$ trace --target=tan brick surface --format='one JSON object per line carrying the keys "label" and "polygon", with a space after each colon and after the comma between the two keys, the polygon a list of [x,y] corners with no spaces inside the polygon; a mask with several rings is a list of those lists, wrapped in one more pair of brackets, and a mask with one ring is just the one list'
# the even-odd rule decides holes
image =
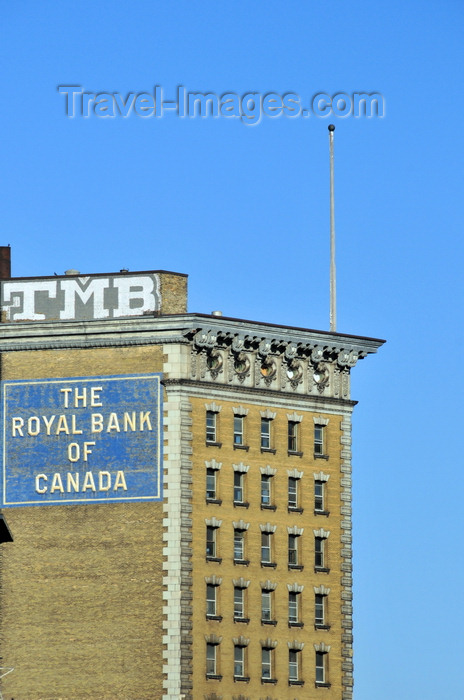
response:
{"label": "tan brick surface", "polygon": [[[14,667],[14,671],[3,679],[1,689],[5,699],[24,700],[158,700],[162,695],[162,503],[136,503],[74,506],[57,506],[4,509],[15,542],[1,545],[0,638],[2,665]],[[2,379],[33,378],[56,376],[86,376],[160,371],[162,355],[157,347],[87,350],[19,352],[5,354],[2,359]]]}
{"label": "tan brick surface", "polygon": [[[253,700],[268,696],[282,700],[323,697],[333,700],[341,698],[340,553],[340,416],[296,410],[303,418],[300,431],[302,457],[289,456],[287,452],[287,409],[268,407],[277,414],[272,423],[273,445],[277,453],[260,453],[260,412],[266,406],[234,401],[215,400],[222,408],[218,418],[220,447],[207,447],[205,443],[205,400],[192,398],[194,467],[193,504],[195,515],[193,527],[193,549],[194,555],[193,592],[195,603],[193,611],[194,700],[214,691],[227,700],[241,693]],[[249,683],[233,683],[233,638],[240,635],[249,638],[248,655]],[[219,673],[223,675],[222,682],[205,680],[205,637],[208,633],[221,636]],[[314,688],[315,643],[322,641],[330,645],[330,689]],[[223,616],[222,622],[205,620],[205,575],[221,575],[219,614]],[[314,587],[321,584],[330,587],[329,614],[331,630],[314,630]],[[268,637],[279,642],[275,651],[275,677],[279,680],[276,685],[261,685],[261,640]],[[288,641],[304,641],[302,671],[305,687],[288,686]],[[222,521],[219,536],[219,553],[223,563],[205,562],[205,519],[214,516]],[[314,530],[322,527],[331,532],[328,544],[330,573],[314,573]],[[233,622],[233,580],[242,576],[251,582],[247,590],[248,624]],[[250,566],[233,565],[233,522],[242,519],[250,524],[247,534],[246,554]],[[274,541],[274,559],[277,568],[261,568],[261,535],[259,524],[267,522],[277,525]],[[278,470],[273,480],[275,511],[260,509],[260,468],[268,464]],[[261,624],[261,582],[268,579],[278,584],[274,596],[276,626]],[[301,596],[303,629],[288,626],[288,585],[295,582],[306,586]],[[295,468],[305,473],[301,481],[302,514],[287,512],[288,469]],[[301,560],[304,565],[304,571],[288,570],[288,525],[305,528],[301,540]],[[205,503],[206,460],[213,459],[223,463],[218,477],[220,505]],[[314,474],[322,470],[330,475],[327,493],[329,517],[314,514]],[[246,476],[246,498],[250,507],[233,507],[233,465],[240,462],[251,466]],[[328,460],[315,459],[313,446],[314,414],[331,418],[327,427],[327,446]],[[247,409],[245,441],[250,451],[233,449],[233,406],[240,404]]]}
{"label": "tan brick surface", "polygon": [[160,277],[161,295],[162,299],[161,304],[161,312],[165,314],[172,314],[185,313],[187,310],[187,276],[170,273],[160,273]]}

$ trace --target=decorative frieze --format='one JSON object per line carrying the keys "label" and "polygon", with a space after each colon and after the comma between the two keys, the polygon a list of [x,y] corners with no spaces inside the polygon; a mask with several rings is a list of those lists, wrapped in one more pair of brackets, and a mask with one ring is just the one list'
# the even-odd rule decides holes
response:
{"label": "decorative frieze", "polygon": [[349,374],[352,367],[371,350],[360,347],[356,339],[327,338],[321,343],[319,339],[309,343],[306,332],[304,340],[296,342],[285,339],[277,334],[263,336],[232,333],[219,326],[220,321],[214,321],[219,327],[198,329],[184,333],[192,342],[190,365],[192,378],[220,383],[241,384],[251,387],[284,391],[344,399],[349,399]]}

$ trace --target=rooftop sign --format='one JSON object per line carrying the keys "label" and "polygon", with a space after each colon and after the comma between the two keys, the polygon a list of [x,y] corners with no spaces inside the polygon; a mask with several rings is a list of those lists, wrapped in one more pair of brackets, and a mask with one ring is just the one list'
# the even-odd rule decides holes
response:
{"label": "rooftop sign", "polygon": [[115,318],[138,316],[160,310],[161,302],[159,277],[157,274],[141,273],[132,275],[84,276],[79,275],[63,277],[7,280],[1,283],[1,308],[6,321],[67,320],[85,320]]}
{"label": "rooftop sign", "polygon": [[2,507],[158,500],[162,499],[162,412],[159,374],[33,380],[1,381],[2,399],[3,449],[2,462],[3,478]]}

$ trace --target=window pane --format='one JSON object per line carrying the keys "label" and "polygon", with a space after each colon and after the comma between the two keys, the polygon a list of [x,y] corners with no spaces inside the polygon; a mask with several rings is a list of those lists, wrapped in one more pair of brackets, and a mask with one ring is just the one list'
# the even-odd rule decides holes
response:
{"label": "window pane", "polygon": [[316,425],[314,429],[314,454],[324,454],[323,448],[324,426],[318,426]]}
{"label": "window pane", "polygon": [[217,414],[211,411],[206,411],[206,440],[210,442],[216,442],[216,418]]}
{"label": "window pane", "polygon": [[289,592],[289,622],[293,623],[298,622],[298,601],[297,594],[293,592]]}
{"label": "window pane", "polygon": [[234,676],[243,677],[244,675],[244,657],[245,647],[234,646]]}
{"label": "window pane", "polygon": [[316,682],[325,682],[325,654],[320,652],[316,652]]}
{"label": "window pane", "polygon": [[293,535],[288,535],[288,563],[291,565],[298,565],[298,540],[297,536]]}
{"label": "window pane", "polygon": [[243,503],[243,492],[244,474],[240,472],[234,472],[234,501],[238,503]]}
{"label": "window pane", "polygon": [[261,447],[265,449],[270,449],[270,419],[261,418]]}
{"label": "window pane", "polygon": [[234,416],[234,444],[239,445],[243,444],[243,416]]}
{"label": "window pane", "polygon": [[294,650],[289,650],[289,680],[298,680],[298,652]]}
{"label": "window pane", "polygon": [[271,591],[262,591],[262,607],[261,616],[262,620],[272,620],[271,613],[272,615],[271,606]]}
{"label": "window pane", "polygon": [[216,471],[208,468],[207,470],[206,485],[206,497],[210,499],[216,499]]}
{"label": "window pane", "polygon": [[322,567],[324,566],[324,540],[321,538],[315,538],[315,566]]}
{"label": "window pane", "polygon": [[262,533],[261,537],[262,541],[261,550],[261,561],[266,563],[270,563],[271,561],[270,533]]}
{"label": "window pane", "polygon": [[235,587],[234,590],[234,617],[243,618],[244,616],[244,589]]}
{"label": "window pane", "polygon": [[207,584],[206,604],[207,602],[206,611],[207,615],[216,615],[216,587],[210,584]]}
{"label": "window pane", "polygon": [[293,477],[289,477],[288,482],[288,505],[291,507],[297,507],[298,503],[298,495],[297,491],[298,485],[298,480]]}
{"label": "window pane", "polygon": [[320,595],[321,594],[316,594],[315,599],[315,620],[316,624],[324,624],[324,596]]}
{"label": "window pane", "polygon": [[298,423],[289,420],[288,425],[288,451],[297,451],[298,445]]}
{"label": "window pane", "polygon": [[324,510],[324,483],[316,480],[315,485],[315,510]]}
{"label": "window pane", "polygon": [[212,557],[216,556],[216,529],[207,525],[206,542],[206,555]]}
{"label": "window pane", "polygon": [[234,559],[244,560],[244,531],[234,530]]}
{"label": "window pane", "polygon": [[271,679],[271,650],[262,648],[262,678]]}
{"label": "window pane", "polygon": [[261,504],[266,505],[271,505],[271,480],[270,482],[271,477],[267,475],[263,475],[261,479]]}
{"label": "window pane", "polygon": [[216,646],[212,644],[207,643],[206,656],[206,674],[216,675]]}

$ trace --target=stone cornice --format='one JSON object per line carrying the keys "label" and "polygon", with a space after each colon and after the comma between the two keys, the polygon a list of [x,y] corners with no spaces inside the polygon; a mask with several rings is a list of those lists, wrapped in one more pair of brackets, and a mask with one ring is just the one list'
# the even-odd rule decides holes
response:
{"label": "stone cornice", "polygon": [[312,356],[314,361],[318,353],[337,355],[342,364],[351,366],[360,358],[377,351],[384,341],[378,339],[275,325],[237,319],[196,314],[162,315],[156,316],[149,315],[139,317],[85,321],[31,321],[0,323],[0,351],[54,347],[67,347],[145,344],[164,342],[185,342],[194,341],[198,348],[229,347],[234,352],[239,352],[246,347],[253,348],[263,360],[272,352],[283,352],[289,361],[300,355]]}
{"label": "stone cornice", "polygon": [[[328,412],[341,409],[350,413],[358,402],[350,399],[336,398],[328,396],[308,395],[269,389],[265,393],[258,387],[248,387],[240,386],[240,396],[249,395],[249,400],[255,403],[277,406],[282,402],[282,407],[302,405],[300,409],[307,408],[308,402],[314,402],[314,410]],[[162,383],[169,392],[170,387],[181,386],[189,389],[189,395],[201,397],[213,397],[226,400],[230,394],[229,400],[233,400],[237,394],[237,386],[218,384],[213,385],[209,382],[185,379],[163,379]]]}

